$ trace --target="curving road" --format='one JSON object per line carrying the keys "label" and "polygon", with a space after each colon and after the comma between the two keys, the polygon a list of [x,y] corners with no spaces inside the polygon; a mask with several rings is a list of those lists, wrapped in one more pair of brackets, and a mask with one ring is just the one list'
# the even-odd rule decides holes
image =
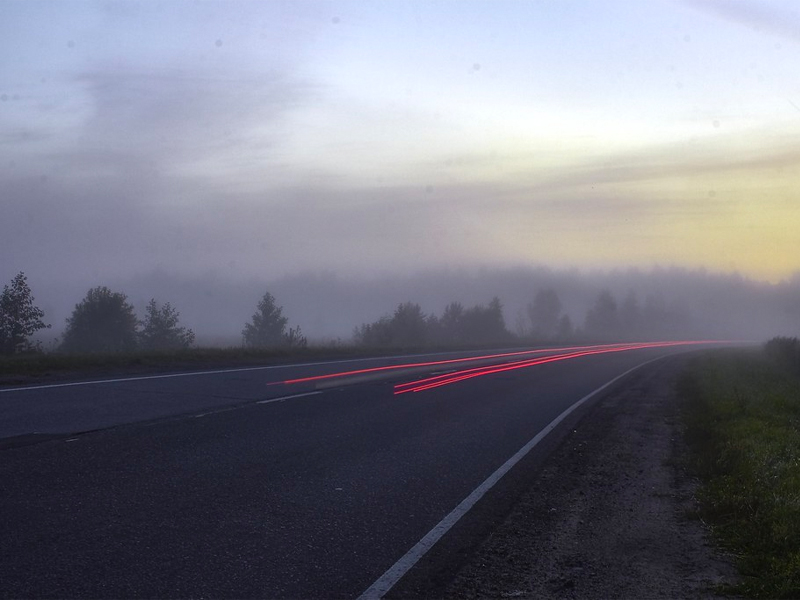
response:
{"label": "curving road", "polygon": [[[696,344],[504,351],[493,355],[457,353],[140,377],[0,390],[0,589],[4,597],[234,597],[284,598],[381,596],[424,555],[427,545],[452,538],[458,560],[493,524],[492,510],[471,510],[465,499],[501,507],[513,502],[515,486],[525,486],[525,461],[534,460],[523,450],[565,411],[617,377],[646,362],[698,349]],[[502,466],[512,471],[496,487]]]}

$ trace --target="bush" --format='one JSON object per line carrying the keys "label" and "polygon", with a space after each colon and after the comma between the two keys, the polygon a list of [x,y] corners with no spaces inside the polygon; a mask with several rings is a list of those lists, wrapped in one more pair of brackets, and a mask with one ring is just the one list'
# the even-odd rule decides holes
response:
{"label": "bush", "polygon": [[137,332],[138,322],[134,310],[124,294],[112,291],[106,287],[97,287],[89,290],[83,301],[76,305],[71,317],[67,318],[67,326],[60,349],[65,352],[114,352],[131,351],[137,348]]}

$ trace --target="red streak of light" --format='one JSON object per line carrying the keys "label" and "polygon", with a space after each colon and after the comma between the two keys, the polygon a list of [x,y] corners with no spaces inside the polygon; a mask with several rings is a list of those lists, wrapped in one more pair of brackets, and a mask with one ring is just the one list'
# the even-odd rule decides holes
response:
{"label": "red streak of light", "polygon": [[[483,367],[476,367],[396,385],[394,394],[397,395],[409,392],[417,392],[447,385],[468,379],[501,372],[519,369],[547,363],[566,360],[591,355],[634,350],[639,349],[713,343],[706,341],[687,341],[683,342],[657,342],[622,345],[611,345],[588,347],[583,347],[578,351],[539,358]],[[569,347],[561,350],[571,350]]]}
{"label": "red streak of light", "polygon": [[564,348],[553,348],[523,351],[486,355],[464,358],[425,362],[400,364],[347,371],[315,376],[285,380],[274,384],[288,384],[304,383],[322,380],[391,370],[452,364],[482,360],[536,354],[557,351],[575,351],[600,348],[614,348],[622,346],[622,344],[606,344],[602,345],[568,347]]}

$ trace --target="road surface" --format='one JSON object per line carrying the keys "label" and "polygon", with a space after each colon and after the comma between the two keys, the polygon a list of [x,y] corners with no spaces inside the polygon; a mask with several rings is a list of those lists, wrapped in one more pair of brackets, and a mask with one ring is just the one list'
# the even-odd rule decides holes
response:
{"label": "road surface", "polygon": [[[349,597],[382,595],[425,552],[419,541],[442,535],[456,539],[457,552],[464,553],[493,526],[491,510],[461,510],[469,517],[453,523],[453,511],[466,499],[502,507],[513,503],[516,487],[525,485],[526,445],[577,402],[636,366],[697,347],[671,346],[554,350],[480,358],[451,354],[260,368],[0,389],[0,561],[3,597]],[[520,461],[497,486],[498,472],[515,454]]]}

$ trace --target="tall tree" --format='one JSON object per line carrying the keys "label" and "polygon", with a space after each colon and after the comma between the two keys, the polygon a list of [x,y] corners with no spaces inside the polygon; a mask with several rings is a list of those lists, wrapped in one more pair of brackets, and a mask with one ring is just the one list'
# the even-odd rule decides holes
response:
{"label": "tall tree", "polygon": [[445,308],[442,316],[439,321],[439,326],[442,338],[445,343],[459,343],[463,342],[463,319],[465,310],[463,305],[459,302],[451,302]]}
{"label": "tall tree", "polygon": [[464,340],[468,343],[484,344],[508,341],[510,335],[505,326],[502,304],[498,297],[494,297],[488,306],[482,305],[477,305],[464,311],[461,321],[461,329]]}
{"label": "tall tree", "polygon": [[284,317],[282,313],[283,308],[277,305],[275,298],[267,291],[260,301],[250,323],[246,323],[242,333],[245,346],[256,348],[281,347],[303,347],[308,344],[299,327],[287,330],[288,318]]}
{"label": "tall tree", "polygon": [[11,286],[5,285],[0,300],[0,354],[12,354],[32,348],[29,339],[38,330],[51,327],[42,321],[43,311],[34,305],[34,300],[24,272],[20,272],[11,280]]}
{"label": "tall tree", "polygon": [[84,299],[76,305],[71,316],[67,320],[67,326],[60,349],[66,352],[117,352],[134,350],[137,346],[137,332],[138,322],[132,305],[128,302],[125,294],[112,291],[104,286],[91,288]]}
{"label": "tall tree", "polygon": [[605,289],[598,294],[594,304],[587,313],[585,321],[585,332],[590,335],[598,339],[609,340],[615,339],[619,336],[620,328],[617,304],[610,292]]}
{"label": "tall tree", "polygon": [[426,316],[418,303],[407,302],[399,305],[395,311],[391,321],[392,345],[403,347],[412,347],[424,345],[427,340],[427,323]]}
{"label": "tall tree", "polygon": [[155,299],[151,299],[146,308],[145,320],[141,322],[142,328],[139,334],[139,342],[142,348],[152,350],[171,350],[188,348],[194,343],[195,335],[192,330],[178,325],[180,313],[168,302],[159,307]]}
{"label": "tall tree", "polygon": [[531,324],[532,334],[535,338],[544,339],[552,339],[556,335],[559,325],[559,318],[561,314],[562,307],[561,302],[556,292],[552,288],[538,291],[532,303],[528,303],[527,310]]}
{"label": "tall tree", "polygon": [[641,335],[642,321],[642,314],[636,294],[631,290],[625,298],[619,308],[619,319],[621,328],[628,339],[635,339]]}

